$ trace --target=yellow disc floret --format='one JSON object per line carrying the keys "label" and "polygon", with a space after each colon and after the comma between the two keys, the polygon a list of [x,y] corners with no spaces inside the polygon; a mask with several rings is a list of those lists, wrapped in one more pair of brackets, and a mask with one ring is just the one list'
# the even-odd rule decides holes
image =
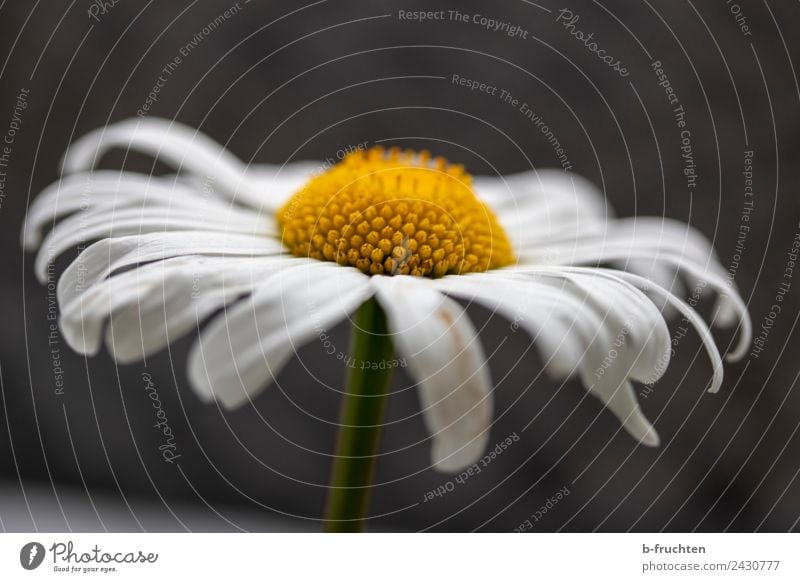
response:
{"label": "yellow disc floret", "polygon": [[462,166],[450,164],[442,157],[432,158],[429,153],[376,147],[368,150],[351,152],[338,164],[315,176],[278,211],[277,218],[282,229],[283,241],[294,255],[350,265],[369,275],[409,275],[439,277],[444,275],[483,271],[513,263],[514,257],[509,240],[491,209],[477,198],[472,188],[472,179]]}

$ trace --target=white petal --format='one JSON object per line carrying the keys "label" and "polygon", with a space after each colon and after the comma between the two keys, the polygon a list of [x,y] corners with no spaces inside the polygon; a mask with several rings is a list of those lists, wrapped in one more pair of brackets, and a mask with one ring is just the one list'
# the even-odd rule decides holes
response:
{"label": "white petal", "polygon": [[[566,230],[551,236],[548,240],[518,248],[520,264],[578,265],[595,265],[602,262],[609,262],[615,267],[655,279],[664,287],[676,293],[683,293],[676,269],[668,261],[676,257],[704,265],[706,269],[725,275],[713,249],[704,236],[684,223],[669,219],[649,217],[613,220],[607,223],[588,224],[576,231]],[[666,286],[671,280],[672,286]]]}
{"label": "white petal", "polygon": [[334,263],[313,261],[307,264],[290,268],[264,280],[251,297],[218,316],[202,333],[190,354],[188,368],[191,383],[201,397],[207,400],[215,398],[228,408],[234,408],[247,402],[270,383],[298,348],[310,341],[323,329],[329,329],[346,317],[373,294],[368,278],[356,269],[344,268]]}
{"label": "white petal", "polygon": [[[625,429],[635,438],[647,446],[658,446],[659,440],[658,435],[639,407],[629,377],[644,382],[653,382],[659,379],[666,369],[670,353],[670,336],[662,316],[643,293],[624,293],[628,290],[622,285],[602,285],[598,277],[593,274],[588,277],[576,277],[570,281],[583,292],[587,304],[594,302],[596,313],[603,314],[602,326],[587,348],[588,363],[595,364],[583,367],[581,377],[590,393],[599,398],[620,421]],[[603,368],[604,374],[597,375],[606,358],[611,362],[610,368]]]}
{"label": "white petal", "polygon": [[451,472],[459,470],[477,461],[483,453],[488,442],[493,407],[490,376],[482,348],[474,328],[462,307],[439,293],[428,281],[399,276],[395,277],[373,277],[373,283],[377,291],[377,298],[387,315],[389,326],[396,349],[406,359],[409,371],[419,385],[419,392],[425,420],[434,440],[432,454],[433,463],[439,470]]}
{"label": "white petal", "polygon": [[542,245],[556,236],[563,236],[567,233],[580,233],[593,226],[604,224],[614,214],[601,192],[586,179],[559,170],[545,169],[496,178],[476,176],[474,182],[476,193],[494,209],[514,248],[519,250]]}
{"label": "white petal", "polygon": [[279,190],[277,198],[272,198],[269,191],[264,189],[265,182],[249,175],[245,164],[218,143],[196,130],[174,121],[155,118],[136,118],[127,120],[95,130],[72,143],[62,162],[63,173],[67,174],[89,170],[95,167],[108,150],[118,147],[143,153],[161,161],[180,171],[185,171],[200,176],[216,190],[232,200],[257,208],[276,208],[285,197],[285,190],[278,181],[273,180]]}
{"label": "white petal", "polygon": [[646,217],[616,220],[602,227],[591,228],[577,235],[569,234],[562,238],[555,238],[536,248],[523,249],[520,253],[520,266],[548,264],[561,265],[594,265],[607,262],[618,268],[644,276],[657,282],[660,286],[677,294],[682,293],[682,285],[675,285],[677,275],[682,272],[712,284],[699,289],[702,295],[714,289],[719,295],[713,324],[725,327],[731,327],[741,324],[742,328],[738,344],[728,358],[732,360],[741,358],[746,352],[751,337],[750,322],[744,304],[735,287],[729,280],[710,242],[698,231],[681,222],[668,219]]}
{"label": "white petal", "polygon": [[642,290],[654,293],[668,301],[675,309],[681,313],[698,333],[710,358],[713,370],[713,376],[709,392],[717,392],[722,384],[723,376],[723,363],[715,344],[711,332],[706,324],[700,316],[692,307],[669,291],[656,285],[652,281],[635,274],[609,269],[587,269],[579,267],[565,267],[561,270],[577,273],[581,273],[589,270],[598,275],[619,281],[625,281]]}
{"label": "white petal", "polygon": [[175,231],[202,231],[271,236],[275,234],[276,226],[272,220],[266,217],[259,217],[255,212],[230,209],[226,212],[213,211],[206,214],[190,213],[186,215],[179,209],[145,208],[129,208],[118,210],[112,209],[86,216],[80,213],[61,221],[45,238],[35,262],[35,271],[40,281],[44,282],[47,278],[47,268],[52,261],[63,252],[84,242],[109,237]]}
{"label": "white petal", "polygon": [[609,218],[613,216],[613,210],[608,204],[603,194],[594,184],[578,175],[554,169],[542,169],[522,172],[504,176],[474,176],[473,182],[476,193],[499,213],[512,210],[519,205],[534,201],[540,205],[551,210],[564,208],[573,209],[577,212],[588,212],[597,217]]}
{"label": "white petal", "polygon": [[581,359],[585,349],[575,326],[584,324],[574,317],[580,307],[580,303],[545,284],[536,285],[528,282],[506,281],[499,282],[489,279],[490,275],[447,276],[434,282],[436,286],[447,293],[470,302],[475,301],[512,322],[512,331],[520,327],[529,333],[542,357],[545,369],[553,379],[565,379],[577,372],[577,364]]}
{"label": "white petal", "polygon": [[638,407],[629,403],[629,378],[654,381],[661,376],[669,359],[670,340],[668,330],[658,310],[643,294],[624,282],[609,283],[598,277],[544,268],[539,272],[530,272],[526,281],[496,273],[444,278],[439,285],[449,293],[481,303],[529,331],[543,357],[546,369],[555,377],[568,377],[577,371],[585,388],[608,405],[632,435],[645,444],[651,445],[658,441],[655,432]]}
{"label": "white petal", "polygon": [[735,288],[730,285],[724,277],[713,272],[709,272],[691,262],[674,259],[675,268],[685,269],[690,275],[698,280],[707,282],[709,287],[718,294],[718,298],[714,322],[731,328],[735,325],[738,329],[738,341],[731,352],[726,355],[726,360],[733,362],[738,361],[745,356],[752,340],[752,322],[747,307]]}
{"label": "white petal", "polygon": [[[659,312],[643,293],[624,281],[614,281],[610,284],[589,270],[531,267],[524,277],[498,272],[467,276],[446,277],[436,282],[445,291],[470,301],[474,300],[512,321],[512,328],[521,327],[529,332],[543,357],[546,369],[557,379],[567,378],[577,371],[578,364],[587,355],[588,343],[601,340],[609,344],[606,351],[624,352],[629,360],[626,365],[619,363],[633,379],[652,382],[660,378],[669,355],[669,332]],[[622,346],[612,345],[615,341]]]}
{"label": "white petal", "polygon": [[231,202],[206,197],[202,190],[188,187],[174,176],[162,178],[129,172],[107,171],[96,171],[67,176],[49,186],[39,194],[29,208],[23,230],[23,245],[27,248],[34,248],[40,243],[42,229],[69,214],[80,211],[86,216],[98,209],[155,206],[182,208],[188,214],[192,214],[198,207],[212,205],[224,210]]}
{"label": "white petal", "polygon": [[84,251],[65,269],[58,282],[58,295],[60,303],[69,303],[86,289],[108,277],[112,272],[132,266],[173,257],[188,255],[219,256],[275,256],[285,252],[281,242],[265,237],[201,231],[182,232],[161,232],[104,239],[93,244]]}
{"label": "white petal", "polygon": [[[608,245],[592,247],[582,247],[580,251],[573,248],[560,254],[556,250],[549,259],[563,265],[576,265],[590,263],[607,262],[616,259],[616,263],[625,262],[634,268],[640,263],[630,261],[657,262],[668,267],[672,273],[683,272],[692,278],[696,284],[703,283],[706,289],[716,292],[718,296],[715,315],[713,323],[722,327],[739,327],[738,342],[726,357],[730,361],[737,361],[745,355],[752,339],[752,323],[746,306],[735,288],[727,280],[721,267],[713,256],[700,263],[696,252],[691,254],[683,253],[681,248],[675,248],[674,242],[667,241],[660,247],[653,249],[644,244],[633,249],[626,245]],[[509,272],[517,272],[538,271],[539,267],[523,264],[506,269]],[[662,277],[648,277],[667,291],[674,292],[673,288],[664,286]],[[648,272],[636,274],[647,276]]]}
{"label": "white petal", "polygon": [[620,421],[628,432],[641,443],[647,446],[656,447],[660,445],[660,439],[656,431],[641,411],[637,402],[634,390],[630,382],[624,381],[618,383],[610,381],[602,381],[590,386],[589,392],[601,400],[605,405]]}
{"label": "white petal", "polygon": [[669,291],[654,284],[650,281],[635,274],[618,271],[605,270],[605,276],[626,280],[642,289],[661,294],[668,301],[683,315],[699,334],[712,364],[713,376],[709,392],[717,392],[721,386],[723,378],[723,364],[710,330],[698,313],[690,306]]}
{"label": "white petal", "polygon": [[162,287],[140,298],[138,304],[129,304],[112,312],[106,334],[106,343],[114,358],[123,363],[139,360],[164,348],[167,344],[196,329],[210,315],[255,288],[272,274],[288,267],[299,260],[280,258],[255,259],[243,258],[212,259],[200,257],[193,261],[189,257],[188,264],[178,272],[172,267],[162,282]]}
{"label": "white petal", "polygon": [[119,147],[147,154],[166,163],[176,169],[184,169],[195,174],[208,176],[227,184],[234,185],[242,179],[245,169],[244,164],[220,145],[203,134],[183,124],[170,120],[154,118],[132,118],[97,129],[73,142],[62,160],[62,173],[67,174],[93,169],[108,150]]}
{"label": "white petal", "polygon": [[254,259],[183,256],[150,264],[130,270],[90,286],[80,294],[69,300],[59,295],[61,314],[59,321],[66,342],[78,352],[93,355],[99,351],[103,328],[110,317],[113,323],[107,338],[111,352],[119,361],[128,362],[140,359],[163,348],[168,342],[190,331],[207,316],[227,303],[248,292],[270,273],[290,263],[283,259],[267,258]]}

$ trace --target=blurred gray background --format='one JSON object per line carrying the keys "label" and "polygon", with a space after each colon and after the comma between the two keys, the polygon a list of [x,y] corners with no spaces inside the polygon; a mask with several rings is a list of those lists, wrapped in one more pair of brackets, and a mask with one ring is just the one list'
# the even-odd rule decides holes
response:
{"label": "blurred gray background", "polygon": [[[478,173],[521,171],[529,166],[559,167],[552,145],[519,111],[497,98],[452,84],[453,73],[504,88],[542,116],[565,149],[574,171],[598,183],[620,216],[663,215],[690,222],[713,240],[725,268],[733,265],[744,202],[744,151],[753,150],[754,208],[735,277],[758,331],[776,296],[800,218],[797,188],[800,178],[800,93],[793,59],[800,57],[800,5],[787,2],[572,2],[565,7],[580,17],[577,26],[625,64],[630,75],[621,78],[555,20],[563,6],[550,1],[425,2],[425,10],[458,9],[471,21],[408,22],[398,12],[423,7],[401,1],[297,3],[223,0],[101,3],[50,1],[0,3],[0,135],[10,126],[18,94],[27,90],[27,106],[13,141],[0,210],[0,274],[2,413],[0,420],[0,524],[4,530],[317,530],[323,505],[339,403],[335,394],[316,383],[310,371],[335,384],[345,376],[343,368],[310,345],[253,408],[224,413],[194,397],[183,374],[190,337],[143,364],[117,367],[105,352],[86,361],[59,340],[65,389],[57,395],[48,336],[47,289],[38,284],[17,239],[29,199],[57,178],[57,161],[71,139],[99,126],[136,115],[168,62],[191,46],[160,92],[150,112],[198,127],[247,161],[280,163],[292,159],[324,159],[347,145],[388,139],[434,150]],[[373,530],[512,531],[566,487],[569,493],[533,523],[535,531],[765,531],[797,529],[800,515],[800,411],[797,320],[800,280],[794,281],[761,355],[726,367],[726,382],[718,395],[703,393],[710,370],[696,334],[685,337],[667,374],[641,404],[664,441],[659,449],[639,448],[577,383],[556,386],[536,377],[541,363],[525,353],[529,339],[478,308],[471,308],[488,353],[505,342],[490,364],[496,379],[508,373],[495,390],[498,420],[492,431],[493,444],[517,431],[521,438],[477,476],[428,503],[424,496],[451,478],[428,469],[430,451],[414,392],[401,372],[389,408],[390,424],[384,435],[383,451],[404,450],[380,458],[371,508]],[[685,110],[697,167],[698,186],[688,194],[674,115],[652,66],[660,60]],[[140,375],[149,371],[174,431],[181,459],[173,465],[162,461],[151,403]],[[516,25],[527,34],[512,37],[471,22],[475,14]],[[151,161],[130,156],[125,168],[150,171]],[[344,326],[332,331],[335,343],[346,346],[348,331]],[[103,163],[113,168],[122,155],[109,155]],[[208,35],[201,31],[217,18],[219,25]]]}

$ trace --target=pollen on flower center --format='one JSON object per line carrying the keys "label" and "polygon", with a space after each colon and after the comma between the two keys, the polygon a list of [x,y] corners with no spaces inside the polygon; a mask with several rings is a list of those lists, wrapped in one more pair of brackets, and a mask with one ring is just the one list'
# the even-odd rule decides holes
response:
{"label": "pollen on flower center", "polygon": [[277,212],[284,244],[297,256],[331,261],[355,267],[369,275],[407,275],[439,277],[444,275],[483,271],[513,263],[514,257],[509,239],[490,208],[477,198],[472,188],[472,177],[459,165],[449,164],[444,158],[431,156],[426,152],[375,147],[368,150],[351,152],[338,164],[314,177]]}

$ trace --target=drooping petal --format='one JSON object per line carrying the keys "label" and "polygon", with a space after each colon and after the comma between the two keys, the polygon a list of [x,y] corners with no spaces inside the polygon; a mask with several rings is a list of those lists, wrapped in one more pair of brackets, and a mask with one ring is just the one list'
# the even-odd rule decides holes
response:
{"label": "drooping petal", "polygon": [[564,274],[564,278],[574,287],[573,292],[579,293],[586,305],[591,306],[597,315],[602,315],[602,326],[589,344],[587,352],[587,363],[595,365],[584,366],[581,372],[582,381],[591,394],[599,398],[620,421],[625,429],[635,438],[647,446],[658,446],[660,438],[639,407],[629,378],[648,383],[657,381],[666,369],[670,354],[670,336],[660,311],[640,292],[631,292],[632,287],[626,284],[604,284],[594,274],[571,276]]}
{"label": "drooping petal", "polygon": [[306,264],[291,267],[263,280],[252,296],[219,315],[202,333],[190,354],[188,368],[190,381],[202,399],[209,400],[215,398],[228,408],[235,408],[247,402],[271,382],[298,348],[310,341],[323,330],[332,327],[347,316],[372,295],[373,290],[367,277],[355,269],[345,268],[330,262],[312,261]]}
{"label": "drooping petal", "polygon": [[581,359],[585,350],[576,326],[581,326],[585,323],[571,316],[581,305],[570,296],[562,294],[545,284],[535,285],[515,280],[498,282],[490,280],[491,274],[453,276],[434,281],[437,288],[451,295],[470,302],[474,301],[499,314],[510,322],[512,331],[521,327],[531,335],[544,361],[545,370],[554,380],[567,378],[578,372],[577,364]]}
{"label": "drooping petal", "polygon": [[[717,392],[722,385],[723,373],[722,359],[717,348],[710,330],[703,319],[692,307],[669,290],[659,286],[652,281],[634,273],[609,269],[578,267],[558,267],[553,271],[583,275],[588,274],[594,277],[606,278],[617,283],[626,283],[640,290],[644,293],[653,294],[664,299],[677,311],[686,318],[687,322],[697,331],[709,357],[714,372],[708,392]],[[741,337],[748,337],[750,327],[749,316],[745,310],[742,315],[741,330]],[[543,271],[547,272],[547,268],[541,268],[530,272],[531,276]],[[667,358],[664,362],[662,372],[666,370]],[[745,304],[741,303],[739,308],[743,309]],[[649,383],[654,380],[643,380]],[[741,349],[738,345],[737,352]],[[718,285],[723,283],[716,281]]]}
{"label": "drooping petal", "polygon": [[732,351],[726,354],[726,360],[732,362],[741,360],[746,354],[752,339],[752,322],[746,305],[736,289],[722,276],[714,272],[710,272],[699,266],[689,261],[682,261],[673,258],[672,263],[676,269],[683,269],[696,280],[705,282],[717,295],[716,311],[713,321],[724,327],[736,327],[738,332],[738,340]]}
{"label": "drooping petal", "polygon": [[556,378],[564,378],[577,374],[588,391],[602,400],[619,419],[627,431],[644,444],[655,445],[658,441],[656,433],[635,402],[629,379],[652,382],[658,379],[666,368],[670,352],[669,333],[661,315],[645,295],[625,282],[609,282],[589,274],[564,272],[544,268],[539,272],[530,272],[525,279],[499,273],[445,278],[436,284],[449,294],[483,304],[529,332],[542,355],[547,371]]}
{"label": "drooping petal", "polygon": [[562,273],[556,276],[556,280],[562,280],[574,287],[573,293],[597,314],[602,316],[602,324],[610,331],[618,330],[610,349],[626,355],[619,364],[628,370],[627,375],[631,379],[647,383],[654,383],[663,375],[670,356],[671,340],[667,326],[660,312],[645,294],[624,280],[605,280],[592,271],[584,271],[576,273]]}
{"label": "drooping petal", "polygon": [[408,369],[417,383],[425,421],[433,437],[432,461],[437,469],[449,472],[459,471],[477,461],[485,450],[488,440],[493,408],[491,380],[482,347],[471,322],[461,306],[441,294],[425,280],[399,276],[395,277],[373,277],[373,283],[377,291],[377,298],[387,315],[389,326],[396,349],[407,361]]}
{"label": "drooping petal", "polygon": [[723,365],[721,357],[717,349],[711,332],[706,324],[697,312],[685,302],[669,291],[638,275],[621,271],[598,269],[597,273],[603,276],[626,281],[644,291],[653,292],[663,296],[675,309],[679,311],[699,334],[711,362],[713,370],[713,376],[708,392],[716,393],[721,386],[723,378]]}
{"label": "drooping petal", "polygon": [[660,438],[655,429],[642,412],[638,404],[633,386],[629,381],[623,380],[618,382],[606,380],[595,383],[589,387],[589,392],[598,398],[620,421],[627,432],[645,446],[656,447],[660,445]]}

